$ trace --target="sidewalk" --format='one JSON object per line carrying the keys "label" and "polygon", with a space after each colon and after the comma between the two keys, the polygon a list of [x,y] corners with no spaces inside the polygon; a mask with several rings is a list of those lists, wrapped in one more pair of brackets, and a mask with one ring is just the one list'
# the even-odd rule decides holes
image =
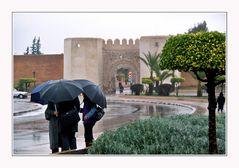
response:
{"label": "sidewalk", "polygon": [[25,113],[32,111],[35,111],[41,109],[43,105],[37,103],[31,102],[30,103],[30,99],[29,97],[25,99],[21,99],[15,98],[13,100],[13,115],[15,116]]}

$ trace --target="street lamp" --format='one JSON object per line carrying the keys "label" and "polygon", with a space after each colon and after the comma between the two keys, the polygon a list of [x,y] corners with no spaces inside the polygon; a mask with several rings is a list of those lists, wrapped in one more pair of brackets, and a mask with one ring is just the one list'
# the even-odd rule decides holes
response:
{"label": "street lamp", "polygon": [[[36,73],[34,69],[32,73],[33,73],[33,77],[35,80]],[[34,88],[35,86],[35,81],[34,83]]]}
{"label": "street lamp", "polygon": [[33,78],[35,78],[36,71],[35,73],[35,71],[31,72],[33,73]]}

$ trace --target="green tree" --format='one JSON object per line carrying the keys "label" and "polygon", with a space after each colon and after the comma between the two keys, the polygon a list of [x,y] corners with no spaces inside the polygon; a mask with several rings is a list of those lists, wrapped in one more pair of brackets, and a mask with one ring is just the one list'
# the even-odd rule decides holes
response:
{"label": "green tree", "polygon": [[15,88],[19,90],[27,91],[28,93],[30,85],[30,84],[36,82],[36,79],[34,78],[20,78],[18,83],[16,84]]}
{"label": "green tree", "polygon": [[37,55],[41,55],[42,54],[40,50],[41,47],[40,38],[39,36],[36,44],[36,53]]}
{"label": "green tree", "polygon": [[[198,25],[193,27],[194,28],[189,29],[188,32],[189,33],[205,32],[208,32],[208,28],[206,23],[204,20],[202,23],[198,23]],[[203,83],[199,80],[198,79],[197,92],[197,96],[202,96],[202,88],[201,83]],[[206,77],[204,72],[197,72],[197,73],[201,79],[205,78]],[[193,72],[192,74],[193,78],[197,80],[196,74],[195,76]]]}
{"label": "green tree", "polygon": [[[155,59],[156,63],[155,63],[152,68],[153,72],[155,72],[157,78],[159,79],[160,83],[160,85],[163,84],[164,80],[165,80],[169,77],[173,75],[170,71],[166,70],[162,71],[160,65],[160,58],[161,54],[160,53],[158,54],[155,53],[156,57],[156,61]],[[158,84],[159,82],[156,82],[156,87],[158,87]]]}
{"label": "green tree", "polygon": [[43,53],[40,51],[41,46],[40,42],[40,38],[39,36],[37,40],[35,36],[32,43],[32,46],[30,47],[31,49],[31,54],[35,55],[39,55]]}
{"label": "green tree", "polygon": [[36,55],[37,54],[36,41],[36,37],[34,37],[31,48],[31,54]]}
{"label": "green tree", "polygon": [[156,73],[158,78],[159,78],[160,82],[160,85],[163,84],[164,80],[165,80],[171,76],[173,75],[169,70],[165,70],[163,71],[159,71]]}
{"label": "green tree", "polygon": [[[149,87],[150,89],[150,85],[153,85],[153,80],[150,78],[145,77],[143,78],[142,79],[142,83],[148,85],[149,85],[148,89],[147,87],[146,90],[146,95],[149,94],[150,96],[149,92],[149,88],[148,90]],[[152,94],[151,93],[151,95],[152,95]]]}
{"label": "green tree", "polygon": [[[150,79],[153,80],[153,69],[157,63],[159,59],[160,55],[161,54],[153,53],[155,54],[151,54],[149,51],[148,54],[143,53],[144,57],[145,58],[141,57],[140,56],[140,60],[142,60],[146,65],[149,68],[150,72]],[[149,95],[152,95],[153,93],[153,83],[151,84],[149,84]]]}
{"label": "green tree", "polygon": [[179,87],[180,83],[181,83],[185,81],[185,79],[181,77],[174,77],[172,78],[171,79],[171,83],[174,83],[176,88],[176,96],[178,96]]}
{"label": "green tree", "polygon": [[25,51],[24,55],[29,55],[29,47],[27,47],[26,52]]}
{"label": "green tree", "polygon": [[[225,38],[225,34],[217,32],[197,32],[199,33],[187,34],[179,35],[170,37],[167,41],[163,49],[160,61],[161,68],[174,70],[185,71],[185,72],[190,71],[194,72],[198,79],[199,80],[206,83],[208,95],[208,102],[209,120],[208,124],[209,128],[208,134],[209,138],[209,153],[214,154],[218,153],[216,134],[216,130],[215,111],[217,103],[216,104],[215,87],[225,82],[225,79],[218,79],[218,76],[225,75]],[[205,79],[201,79],[197,72],[202,71],[205,73],[206,77]]]}
{"label": "green tree", "polygon": [[193,27],[194,28],[189,29],[188,32],[189,33],[204,32],[208,32],[207,24],[206,21],[201,22],[203,23],[198,23],[198,25]]}

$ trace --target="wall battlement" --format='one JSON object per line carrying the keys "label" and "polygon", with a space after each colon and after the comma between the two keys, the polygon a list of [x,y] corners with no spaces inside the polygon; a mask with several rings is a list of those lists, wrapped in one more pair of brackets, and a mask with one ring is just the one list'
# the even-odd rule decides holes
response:
{"label": "wall battlement", "polygon": [[115,39],[114,41],[111,39],[106,40],[108,41],[103,40],[103,47],[106,49],[139,49],[139,39],[136,39],[134,42],[133,39],[129,39],[127,42],[127,39],[122,39],[122,41],[118,40],[120,39]]}

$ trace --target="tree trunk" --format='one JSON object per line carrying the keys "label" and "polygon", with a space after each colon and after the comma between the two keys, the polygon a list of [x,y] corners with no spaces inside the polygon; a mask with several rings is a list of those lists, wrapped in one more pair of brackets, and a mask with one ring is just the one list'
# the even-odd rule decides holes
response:
{"label": "tree trunk", "polygon": [[[154,84],[149,84],[149,95],[153,95],[153,90]],[[153,71],[150,71],[150,78],[153,82]]]}
{"label": "tree trunk", "polygon": [[154,85],[153,84],[149,84],[149,90],[148,94],[151,95],[153,95],[153,89]]}
{"label": "tree trunk", "polygon": [[176,95],[178,98],[178,86],[174,89],[176,89]]}
{"label": "tree trunk", "polygon": [[199,79],[198,82],[197,95],[199,97],[203,96],[202,95],[201,82]]}
{"label": "tree trunk", "polygon": [[156,89],[159,85],[159,81],[156,81],[156,87],[155,85]]}
{"label": "tree trunk", "polygon": [[216,117],[215,113],[216,107],[217,103],[216,105],[215,89],[215,85],[214,81],[215,77],[214,73],[209,73],[207,77],[208,81],[207,86],[208,95],[208,99],[209,105],[208,104],[209,118],[208,124],[209,128],[208,132],[209,142],[209,153],[212,154],[217,154],[218,152],[217,144],[216,133]]}

